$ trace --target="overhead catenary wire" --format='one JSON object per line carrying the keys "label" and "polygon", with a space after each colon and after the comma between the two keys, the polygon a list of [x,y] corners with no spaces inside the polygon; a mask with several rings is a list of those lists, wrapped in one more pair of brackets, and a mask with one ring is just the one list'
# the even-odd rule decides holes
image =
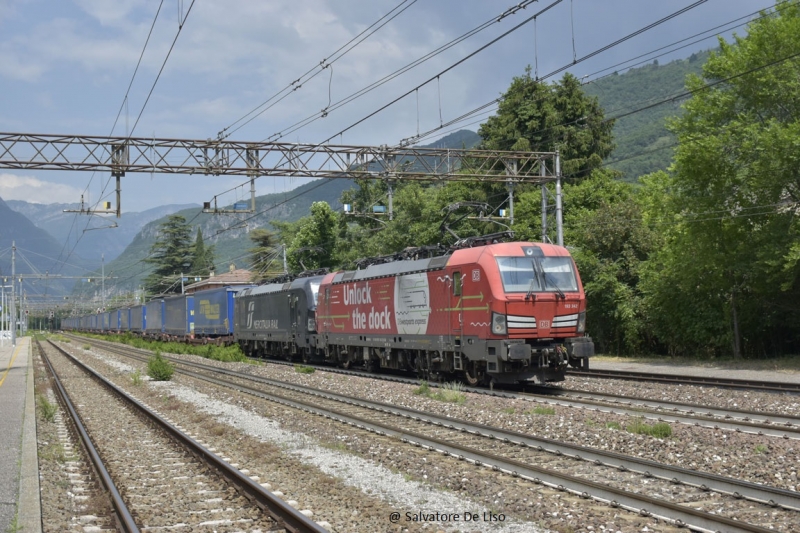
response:
{"label": "overhead catenary wire", "polygon": [[[746,15],[671,43],[604,68],[586,76],[592,78],[583,85],[596,82],[616,73],[616,71],[596,78],[592,77],[603,72],[617,68],[623,65],[628,65],[624,68],[633,68],[677,51],[719,36],[719,30],[728,31],[745,25],[760,18],[771,16],[771,12],[761,15],[761,11],[756,11]],[[430,130],[422,134],[417,138],[411,137],[400,141],[400,145],[406,144],[410,141],[417,142],[440,132],[443,136],[458,130],[440,131],[444,127],[449,127],[465,120],[478,111],[500,102],[500,97],[458,117],[439,127]],[[775,5],[776,13],[787,6],[795,0],[784,0]],[[674,48],[669,48],[716,30],[717,33],[695,40]],[[646,59],[637,63],[629,64],[638,59],[646,57]],[[461,126],[469,126],[479,122],[473,121]],[[607,112],[612,113],[617,110],[610,110]],[[651,55],[657,52],[663,52],[656,55]],[[754,15],[760,15],[751,19]],[[495,111],[492,109],[486,112]]]}
{"label": "overhead catenary wire", "polygon": [[[132,128],[127,134],[128,139],[132,136],[145,109],[163,71],[192,8],[196,0],[193,0],[182,19],[179,20],[179,25],[178,30],[158,73],[153,83],[142,107]],[[143,55],[151,36],[153,27],[163,4],[163,0],[160,4],[141,54],[134,73],[134,78],[139,67]],[[67,256],[68,259],[72,254],[85,233],[85,232],[78,236],[75,243]],[[102,200],[103,194],[110,181],[108,181],[101,192],[101,198],[98,202]],[[119,112],[112,128],[112,133],[121,112],[122,107]],[[127,91],[123,102],[123,106],[127,102],[128,96]],[[128,92],[133,82],[133,77],[128,88]],[[88,228],[89,220],[84,228]]]}
{"label": "overhead catenary wire", "polygon": [[[417,0],[403,0],[395,7],[331,54],[306,72],[263,102],[228,126],[224,127],[216,137],[221,140],[226,138],[246,125],[305,84],[341,58],[417,2]],[[329,87],[329,101],[330,99],[330,85]],[[330,106],[330,101],[326,108]]]}
{"label": "overhead catenary wire", "polygon": [[[318,144],[321,145],[344,133],[382,111],[438,77],[459,65],[494,43],[548,11],[562,1],[556,0],[538,12],[471,53],[424,82],[420,84],[354,123]],[[705,3],[708,0],[698,0],[692,4],[670,14],[613,42],[598,49],[578,59],[574,64],[579,63],[602,52],[610,49],[630,39],[654,28]],[[572,62],[539,79],[545,79],[572,66]],[[493,106],[499,100],[495,99],[481,107]],[[219,230],[218,234],[225,230]]]}
{"label": "overhead catenary wire", "polygon": [[[325,110],[310,116],[289,126],[287,130],[275,133],[264,139],[263,142],[277,140],[300,129],[317,120],[328,113],[345,105],[414,67],[425,62],[469,37],[506,18],[525,8],[535,0],[528,0],[505,10],[500,16],[492,18],[475,28],[409,64],[366,87],[335,103]],[[345,132],[375,115],[436,79],[439,84],[439,77],[525,25],[564,0],[556,0],[529,18],[492,40],[424,82],[353,124],[317,144],[321,146],[338,136],[342,136]],[[237,185],[218,194],[225,194],[239,188],[242,184]]]}

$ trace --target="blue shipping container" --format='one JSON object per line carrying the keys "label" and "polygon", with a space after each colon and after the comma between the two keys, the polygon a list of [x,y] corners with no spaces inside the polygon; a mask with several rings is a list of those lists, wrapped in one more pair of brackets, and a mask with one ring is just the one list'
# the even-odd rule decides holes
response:
{"label": "blue shipping container", "polygon": [[138,333],[143,333],[146,325],[146,307],[143,305],[138,305],[131,308],[131,314],[130,323],[131,331]]}
{"label": "blue shipping container", "polygon": [[146,303],[146,316],[147,318],[145,326],[145,332],[150,333],[162,333],[164,330],[164,299],[157,299]]}
{"label": "blue shipping container", "polygon": [[130,322],[131,308],[126,308],[119,311],[120,315],[120,331],[125,332],[130,330]]}
{"label": "blue shipping container", "polygon": [[164,299],[164,332],[173,335],[191,335],[194,331],[194,320],[193,295],[181,295]]}
{"label": "blue shipping container", "polygon": [[233,335],[233,313],[234,309],[233,298],[235,293],[251,286],[243,286],[241,287],[224,287],[202,291],[194,293],[194,304],[195,308],[194,325],[196,336],[218,336]]}

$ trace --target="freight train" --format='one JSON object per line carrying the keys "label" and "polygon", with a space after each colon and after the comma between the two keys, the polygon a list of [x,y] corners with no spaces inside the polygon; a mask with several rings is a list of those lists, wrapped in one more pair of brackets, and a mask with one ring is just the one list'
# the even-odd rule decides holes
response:
{"label": "freight train", "polygon": [[130,331],[161,338],[191,338],[205,342],[236,342],[247,356],[334,364],[345,368],[358,366],[374,372],[383,369],[409,371],[430,380],[459,378],[471,385],[524,382],[542,383],[563,380],[568,366],[587,368],[595,346],[585,333],[586,299],[576,266],[566,248],[540,242],[487,242],[424,258],[407,252],[404,258],[378,261],[355,270],[326,273],[318,272],[241,289],[228,288],[225,303],[214,316],[228,313],[227,327],[214,330],[198,327],[198,320],[211,301],[200,293],[156,300],[127,310],[112,311],[108,319],[95,314],[62,322],[64,329],[123,329],[121,316],[128,311]]}

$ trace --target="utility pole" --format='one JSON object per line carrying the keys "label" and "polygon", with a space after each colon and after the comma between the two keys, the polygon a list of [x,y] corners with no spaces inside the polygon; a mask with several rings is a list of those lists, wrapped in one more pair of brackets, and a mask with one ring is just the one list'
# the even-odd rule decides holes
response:
{"label": "utility pole", "polygon": [[560,247],[564,245],[563,238],[563,228],[562,205],[562,191],[561,174],[560,155],[559,151],[556,151],[555,156],[556,191],[556,213],[557,235],[557,243]]}
{"label": "utility pole", "polygon": [[102,290],[101,301],[103,310],[105,311],[105,297],[104,278],[105,280],[104,271],[104,252],[101,256],[101,292]]}
{"label": "utility pole", "polygon": [[16,316],[15,301],[15,282],[14,284],[15,276],[15,252],[16,248],[15,245],[15,241],[12,241],[12,259],[11,282],[11,317],[12,321],[11,330],[11,336],[12,346],[15,347],[16,345]]}

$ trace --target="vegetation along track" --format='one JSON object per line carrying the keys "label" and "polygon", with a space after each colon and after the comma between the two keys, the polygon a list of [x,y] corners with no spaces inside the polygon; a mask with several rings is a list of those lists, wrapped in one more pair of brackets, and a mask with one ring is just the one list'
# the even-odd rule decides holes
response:
{"label": "vegetation along track", "polygon": [[582,370],[568,369],[568,376],[613,379],[631,380],[643,382],[669,383],[674,384],[701,385],[749,390],[755,390],[769,392],[786,392],[800,394],[800,383],[773,381],[764,381],[722,378],[710,376],[695,376],[638,372],[611,370]]}
{"label": "vegetation along track", "polygon": [[[637,512],[649,513],[704,529],[732,531],[759,531],[763,528],[747,525],[760,523],[790,531],[799,518],[800,496],[796,492],[683,469],[613,453],[599,451],[430,414],[255,377],[215,367],[176,359],[179,372],[198,378],[366,429],[497,470],[628,508]],[[140,360],[144,357],[130,349],[111,345],[112,351]],[[729,496],[709,503],[709,489]],[[702,508],[711,509],[736,520],[706,513]],[[642,487],[650,494],[659,494],[657,498],[642,494]],[[202,376],[185,368],[192,367]],[[232,379],[221,379],[222,373]]]}
{"label": "vegetation along track", "polygon": [[[186,434],[165,418],[136,400],[53,344],[58,353],[51,361],[44,351],[40,352],[50,368],[59,391],[82,436],[105,487],[109,490],[122,531],[130,532],[151,528],[192,527],[193,531],[218,531],[260,528],[264,530],[284,529],[293,532],[311,532],[322,533],[326,530],[294,509]],[[80,407],[76,410],[70,396],[80,396]]]}

